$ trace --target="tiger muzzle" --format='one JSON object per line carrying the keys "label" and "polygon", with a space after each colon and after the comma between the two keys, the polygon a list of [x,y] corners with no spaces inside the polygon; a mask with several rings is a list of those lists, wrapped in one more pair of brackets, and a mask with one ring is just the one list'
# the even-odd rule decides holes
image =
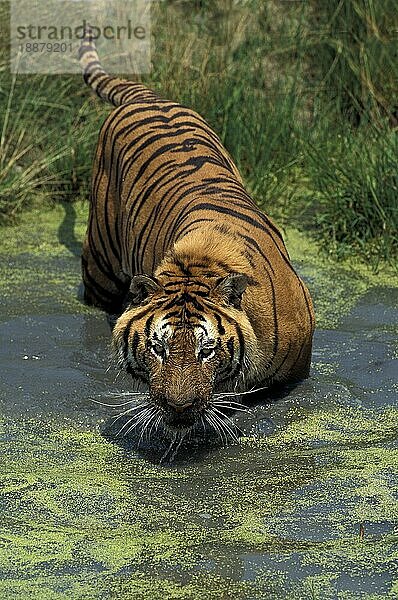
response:
{"label": "tiger muzzle", "polygon": [[194,400],[186,402],[176,402],[173,400],[167,400],[166,402],[168,406],[169,406],[173,409],[178,413],[181,413],[188,408],[192,406],[195,402]]}
{"label": "tiger muzzle", "polygon": [[199,397],[195,397],[188,399],[178,399],[163,395],[157,397],[155,401],[157,405],[161,407],[164,414],[163,419],[166,425],[178,428],[191,427],[194,425],[207,403],[206,399]]}

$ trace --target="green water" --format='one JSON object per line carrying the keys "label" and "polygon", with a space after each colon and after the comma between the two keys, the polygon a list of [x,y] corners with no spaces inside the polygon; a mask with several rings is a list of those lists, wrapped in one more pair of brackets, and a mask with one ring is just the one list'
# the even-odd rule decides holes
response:
{"label": "green water", "polygon": [[137,451],[136,440],[109,438],[110,424],[117,411],[92,403],[92,399],[109,402],[109,393],[129,391],[130,379],[119,377],[109,365],[109,328],[103,313],[83,306],[77,296],[80,275],[79,246],[87,217],[85,205],[75,209],[58,207],[46,212],[26,214],[21,225],[1,230],[0,257],[1,293],[0,344],[1,456],[0,598],[58,599],[263,599],[398,598],[398,386],[397,382],[398,332],[398,280],[390,273],[371,274],[365,270],[320,259],[315,248],[296,232],[287,231],[287,243],[296,266],[306,279],[315,300],[318,320],[311,378],[278,398],[252,405],[252,413],[233,417],[242,431],[240,442],[224,447],[214,439],[192,441],[183,446],[172,463],[158,464],[163,451],[162,442],[142,445]]}

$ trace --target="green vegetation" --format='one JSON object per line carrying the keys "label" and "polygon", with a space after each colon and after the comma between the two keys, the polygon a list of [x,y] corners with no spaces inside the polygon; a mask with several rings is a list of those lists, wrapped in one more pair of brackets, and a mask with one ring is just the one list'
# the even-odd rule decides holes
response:
{"label": "green vegetation", "polygon": [[[206,0],[166,0],[153,5],[153,71],[144,81],[164,96],[175,99],[198,110],[216,130],[240,168],[248,187],[260,205],[283,225],[293,223],[310,231],[326,248],[339,256],[358,253],[376,266],[380,260],[395,261],[398,250],[398,159],[396,130],[398,118],[396,42],[398,22],[395,0],[348,0],[288,2],[250,0],[210,2]],[[21,76],[13,79],[7,68],[6,6],[2,3],[2,45],[0,53],[0,216],[3,220],[15,214],[35,197],[69,200],[87,196],[94,145],[100,124],[110,108],[91,97],[78,76]]]}
{"label": "green vegetation", "polygon": [[[246,432],[239,445],[202,451],[200,443],[182,453],[177,463],[158,465],[163,450],[143,453],[99,435],[116,417],[118,410],[93,404],[90,399],[112,402],[107,393],[127,388],[114,380],[115,370],[106,373],[109,333],[103,313],[78,302],[76,294],[80,278],[78,251],[87,221],[86,200],[26,210],[0,241],[0,293],[4,318],[0,331],[4,341],[2,370],[0,436],[0,498],[3,513],[0,550],[0,600],[32,599],[203,600],[262,598],[296,600],[301,598],[365,600],[396,598],[398,553],[396,523],[398,516],[396,443],[398,427],[398,407],[393,405],[394,384],[387,399],[388,369],[392,369],[398,325],[393,318],[398,280],[385,269],[379,274],[333,262],[318,253],[316,245],[296,230],[286,229],[287,244],[294,262],[312,286],[320,337],[314,355],[313,377],[298,390],[263,407],[240,424]],[[355,310],[373,289],[374,314],[363,330]],[[273,429],[266,434],[254,427],[257,422]]]}

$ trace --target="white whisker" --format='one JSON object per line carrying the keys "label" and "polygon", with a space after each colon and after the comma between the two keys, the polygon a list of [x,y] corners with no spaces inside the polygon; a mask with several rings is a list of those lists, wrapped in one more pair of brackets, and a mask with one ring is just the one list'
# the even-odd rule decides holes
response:
{"label": "white whisker", "polygon": [[151,439],[152,433],[156,433],[162,419],[162,415],[160,411],[158,411],[158,415],[154,422],[153,423],[148,434],[148,439]]}
{"label": "white whisker", "polygon": [[[182,444],[187,432],[185,431],[181,433],[180,434],[180,439],[177,445],[177,446],[173,452],[173,453],[169,459],[169,463],[173,462],[173,461],[177,454]],[[177,435],[176,434],[175,441],[177,437]]]}
{"label": "white whisker", "polygon": [[253,414],[253,411],[243,405],[241,405],[238,403],[230,402],[226,403],[215,401],[214,401],[210,403],[210,406],[215,407],[226,408],[235,411],[243,412]]}
{"label": "white whisker", "polygon": [[105,394],[103,394],[107,397],[124,397],[142,395],[148,395],[147,392],[137,392],[139,391],[134,392],[130,391],[125,391],[127,392],[112,392]]}
{"label": "white whisker", "polygon": [[120,407],[125,406],[132,403],[135,399],[130,400],[123,403],[116,404],[106,403],[90,398],[91,401],[97,404],[107,407]]}
{"label": "white whisker", "polygon": [[214,420],[214,415],[209,413],[209,411],[207,411],[205,415],[205,418],[208,422],[212,428],[218,435],[222,442],[222,443],[227,444],[227,439],[223,430],[219,427],[218,423]]}
{"label": "white whisker", "polygon": [[146,409],[151,405],[148,403],[143,403],[136,406],[135,406],[123,412],[118,414],[112,422],[111,425],[112,426],[121,418],[126,415],[137,410],[142,409],[142,410]]}
{"label": "white whisker", "polygon": [[[140,412],[138,415],[135,415],[129,419],[128,420],[121,428],[116,435],[119,436],[122,432],[124,430],[129,426],[131,422],[134,422],[134,426],[127,430],[123,435],[127,435],[127,433],[137,425],[146,419],[146,418],[150,413],[152,409],[152,407],[144,407]],[[117,420],[123,416],[125,415],[121,414],[117,418],[112,424],[113,425]]]}
{"label": "white whisker", "polygon": [[[237,436],[233,430],[225,421],[227,421],[233,425],[231,426],[236,428],[236,425],[223,413],[216,408],[213,408],[212,411],[213,416],[219,423],[221,428],[222,426],[226,432],[228,432],[233,439],[238,442],[239,440]],[[224,419],[221,419],[217,413],[221,414],[223,418]]]}
{"label": "white whisker", "polygon": [[206,428],[204,418],[203,414],[202,416],[201,414],[200,418],[203,430],[205,433]]}
{"label": "white whisker", "polygon": [[137,450],[139,448],[142,440],[143,440],[145,432],[147,431],[150,424],[152,420],[156,417],[157,413],[155,407],[152,407],[150,415],[141,431],[137,446]]}
{"label": "white whisker", "polygon": [[119,436],[123,430],[126,426],[130,426],[123,432],[123,437],[127,436],[135,429],[140,425],[146,421],[148,417],[149,416],[147,412],[145,414],[141,414],[136,418],[132,418],[127,421],[127,422],[121,429],[118,433]]}
{"label": "white whisker", "polygon": [[176,440],[177,434],[177,432],[175,432],[174,435],[174,437],[172,438],[170,443],[166,451],[162,456],[160,460],[160,464],[165,460],[169,453],[173,445]]}
{"label": "white whisker", "polygon": [[153,428],[156,422],[158,417],[158,413],[157,409],[154,409],[154,414],[152,419],[151,417],[151,425],[147,432],[146,436],[147,440],[150,440]]}
{"label": "white whisker", "polygon": [[242,433],[244,433],[239,427],[236,423],[233,422],[231,418],[226,415],[216,407],[213,407],[213,410],[217,413],[223,417],[223,421],[226,426],[225,420],[226,421],[233,427]]}
{"label": "white whisker", "polygon": [[123,434],[123,438],[124,437],[128,436],[131,432],[146,420],[147,416],[148,415],[146,415],[136,419],[133,418],[129,419],[125,426],[118,432],[118,436],[121,433],[126,425],[130,425],[129,426]]}
{"label": "white whisker", "polygon": [[231,393],[226,392],[224,393],[222,392],[218,394],[215,394],[215,397],[220,399],[228,397],[233,397],[253,394],[259,391],[268,390],[269,388],[268,386],[264,386],[266,387],[255,388],[242,392],[229,392]]}
{"label": "white whisker", "polygon": [[121,375],[123,371],[121,368],[116,374],[114,378],[113,383],[115,383],[120,375]]}

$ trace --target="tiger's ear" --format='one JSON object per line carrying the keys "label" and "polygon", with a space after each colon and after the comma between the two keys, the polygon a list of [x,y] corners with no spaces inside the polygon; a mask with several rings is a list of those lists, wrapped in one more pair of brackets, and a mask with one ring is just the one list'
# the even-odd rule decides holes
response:
{"label": "tiger's ear", "polygon": [[244,274],[235,273],[227,276],[215,286],[215,291],[220,294],[227,303],[238,309],[241,309],[241,301],[243,293],[250,282],[250,278]]}
{"label": "tiger's ear", "polygon": [[127,300],[130,305],[137,306],[154,293],[163,289],[159,283],[152,277],[147,275],[134,275],[131,280],[130,287]]}

